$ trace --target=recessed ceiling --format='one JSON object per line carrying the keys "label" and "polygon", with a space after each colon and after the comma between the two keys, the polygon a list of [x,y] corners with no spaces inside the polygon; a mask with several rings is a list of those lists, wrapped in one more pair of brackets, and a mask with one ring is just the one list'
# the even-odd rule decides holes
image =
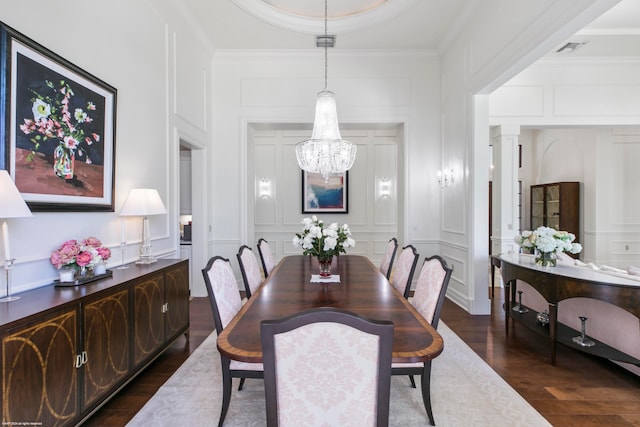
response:
{"label": "recessed ceiling", "polygon": [[[475,8],[483,6],[480,1],[462,0],[328,0],[328,33],[337,35],[336,49],[401,50],[415,49],[440,51]],[[315,35],[324,33],[324,0],[180,0],[215,49],[315,49]],[[619,4],[573,36],[557,46],[549,55],[553,57],[640,57],[640,0],[622,0]],[[588,43],[568,54],[554,52],[567,42]]]}

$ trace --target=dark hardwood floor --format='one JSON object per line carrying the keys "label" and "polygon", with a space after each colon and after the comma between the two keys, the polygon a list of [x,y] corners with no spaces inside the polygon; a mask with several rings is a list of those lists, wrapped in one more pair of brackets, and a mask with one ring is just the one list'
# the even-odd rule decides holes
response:
{"label": "dark hardwood floor", "polygon": [[[504,314],[501,307],[502,296],[497,288],[491,316],[472,316],[452,302],[446,301],[440,318],[554,426],[569,427],[605,426],[609,427],[640,426],[640,378],[610,362],[578,352],[558,345],[557,366],[552,366],[549,362],[547,345],[544,339],[521,326],[512,327],[509,338],[505,335]],[[190,340],[181,337],[160,357],[129,385],[88,420],[84,426],[124,426],[158,389],[214,329],[210,308],[206,298],[193,298],[191,308]]]}

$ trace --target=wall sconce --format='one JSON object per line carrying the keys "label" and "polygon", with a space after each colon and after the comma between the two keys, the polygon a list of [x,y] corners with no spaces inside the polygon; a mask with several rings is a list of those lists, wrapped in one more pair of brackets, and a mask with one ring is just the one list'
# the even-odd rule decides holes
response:
{"label": "wall sconce", "polygon": [[446,169],[443,171],[438,171],[437,176],[438,183],[439,183],[441,188],[445,188],[449,186],[450,184],[454,184],[455,182],[454,177],[454,173],[453,169]]}
{"label": "wall sconce", "polygon": [[272,189],[272,185],[271,181],[269,177],[261,177],[263,178],[259,178],[258,185],[258,196],[260,199],[265,198],[271,198],[273,194]]}
{"label": "wall sconce", "polygon": [[387,198],[391,196],[391,179],[386,177],[384,177],[379,180],[378,185],[378,193],[380,198]]}

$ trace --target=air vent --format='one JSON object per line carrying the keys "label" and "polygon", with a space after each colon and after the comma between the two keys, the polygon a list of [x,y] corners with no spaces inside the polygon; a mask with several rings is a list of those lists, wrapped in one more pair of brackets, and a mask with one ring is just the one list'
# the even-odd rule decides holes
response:
{"label": "air vent", "polygon": [[589,42],[568,42],[557,50],[555,51],[558,53],[571,53],[588,43]]}
{"label": "air vent", "polygon": [[331,48],[335,46],[335,42],[336,36],[334,35],[316,35],[316,47],[329,47]]}

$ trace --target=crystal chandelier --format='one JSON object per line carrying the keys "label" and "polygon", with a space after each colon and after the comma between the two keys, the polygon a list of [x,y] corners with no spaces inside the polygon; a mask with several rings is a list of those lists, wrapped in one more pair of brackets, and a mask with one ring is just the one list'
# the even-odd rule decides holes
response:
{"label": "crystal chandelier", "polygon": [[353,166],[357,149],[356,145],[341,138],[338,124],[336,106],[334,93],[327,90],[327,50],[328,46],[327,23],[327,0],[325,0],[324,38],[325,60],[325,86],[323,91],[319,92],[317,97],[314,124],[311,139],[300,142],[296,146],[296,155],[299,167],[307,172],[320,173],[327,182],[330,175],[345,172]]}

